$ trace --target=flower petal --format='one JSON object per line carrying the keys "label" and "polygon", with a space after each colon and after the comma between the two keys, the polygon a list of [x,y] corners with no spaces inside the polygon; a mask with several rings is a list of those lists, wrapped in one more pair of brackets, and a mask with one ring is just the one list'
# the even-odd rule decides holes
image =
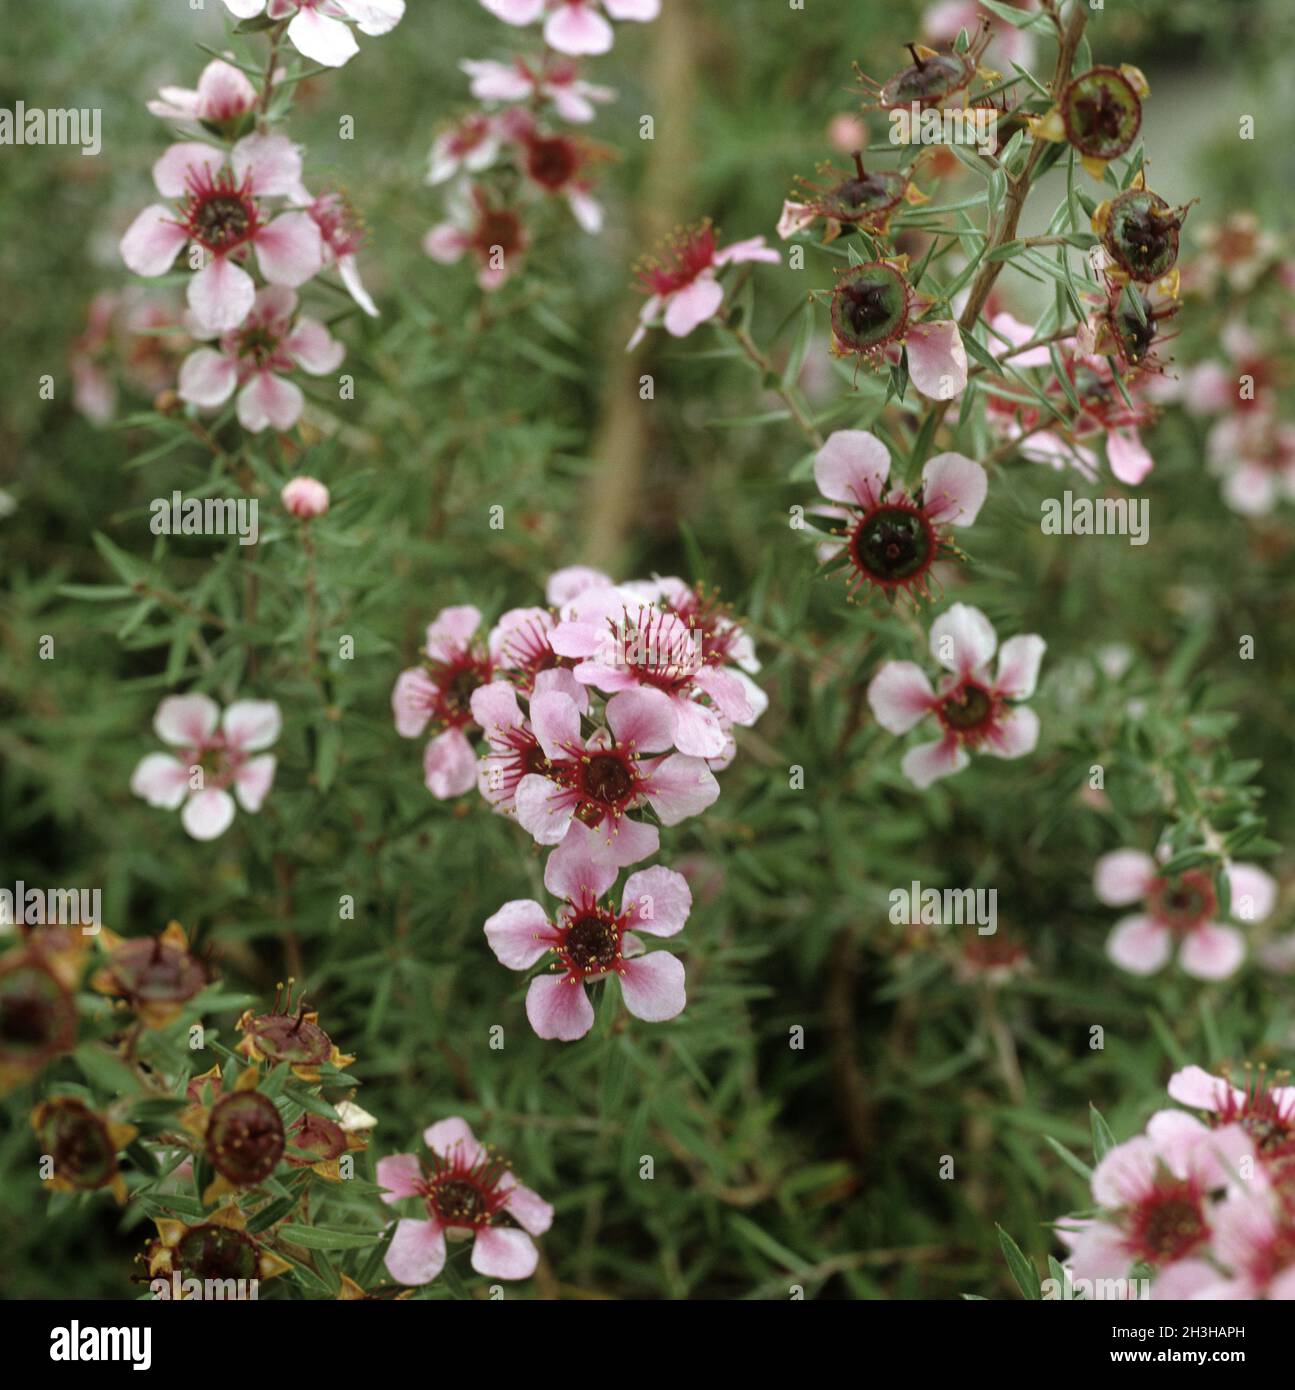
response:
{"label": "flower petal", "polygon": [[955,398],[965,389],[968,378],[968,360],[957,324],[951,320],[916,325],[909,329],[906,339],[910,377],[915,387],[928,398],[946,401]]}
{"label": "flower petal", "polygon": [[975,520],[987,495],[988,478],[984,468],[978,463],[958,453],[947,452],[932,457],[922,469],[923,509],[932,522],[969,527]]}
{"label": "flower petal", "polygon": [[223,256],[215,256],[188,281],[187,302],[200,329],[209,334],[221,334],[237,328],[252,309],[256,295],[255,284],[248,274]]}
{"label": "flower petal", "polygon": [[620,978],[621,989],[626,1007],[636,1018],[651,1022],[665,1021],[678,1015],[686,1005],[685,971],[682,963],[668,951],[657,950],[647,955],[624,961]]}
{"label": "flower petal", "polygon": [[662,324],[673,337],[685,337],[702,323],[714,317],[723,303],[723,287],[712,277],[704,273],[689,285],[667,297]]}
{"label": "flower petal", "polygon": [[937,780],[963,770],[970,762],[968,755],[955,738],[947,737],[937,741],[916,746],[907,752],[901,762],[901,770],[918,789],[924,790]]}
{"label": "flower petal", "polygon": [[524,1279],[533,1274],[538,1262],[538,1251],[530,1235],[525,1230],[503,1227],[483,1227],[477,1231],[471,1254],[471,1265],[476,1272],[488,1277],[508,1279]]}
{"label": "flower petal", "polygon": [[234,775],[234,792],[239,803],[249,814],[258,812],[273,783],[277,762],[275,755],[265,754],[244,763]]}
{"label": "flower petal", "polygon": [[1150,975],[1162,969],[1169,959],[1172,951],[1172,936],[1168,929],[1152,918],[1144,915],[1134,915],[1121,920],[1112,931],[1106,942],[1106,953],[1114,963],[1131,974]]}
{"label": "flower petal", "polygon": [[1094,891],[1099,901],[1108,906],[1125,906],[1131,903],[1144,900],[1150,892],[1157,875],[1156,865],[1149,855],[1136,850],[1118,850],[1102,855],[1094,865]]}
{"label": "flower petal", "polygon": [[378,1185],[387,1190],[381,1194],[382,1201],[388,1204],[407,1197],[420,1195],[422,1172],[421,1162],[416,1154],[398,1154],[381,1158],[376,1165],[376,1178]]}
{"label": "flower petal", "polygon": [[908,661],[893,661],[883,664],[868,686],[867,698],[877,722],[891,734],[904,735],[937,705],[938,701],[927,677],[916,664]]}
{"label": "flower petal", "polygon": [[682,874],[660,865],[655,865],[631,874],[623,885],[622,912],[629,915],[628,925],[636,930],[662,937],[674,935],[681,930],[688,918],[692,904],[691,890]]}
{"label": "flower petal", "polygon": [[472,790],[476,783],[476,757],[464,733],[459,729],[448,729],[429,742],[424,753],[424,774],[426,787],[438,799],[445,800]]}
{"label": "flower petal", "polygon": [[933,658],[960,678],[973,674],[988,665],[997,647],[997,638],[992,626],[982,610],[956,602],[932,622],[929,637],[930,651]]}
{"label": "flower petal", "polygon": [[538,1037],[572,1042],[583,1037],[594,1024],[594,1011],[580,982],[573,976],[545,975],[532,980],[526,996],[526,1011],[528,1019]]}
{"label": "flower petal", "polygon": [[446,1245],[443,1230],[436,1221],[405,1218],[397,1223],[396,1232],[386,1253],[384,1262],[393,1279],[403,1284],[418,1285],[429,1283],[439,1274],[445,1263]]}
{"label": "flower petal", "polygon": [[219,723],[220,709],[214,700],[204,694],[195,693],[182,696],[169,696],[162,700],[154,716],[153,727],[156,734],[162,741],[176,747],[192,748],[208,741]]}
{"label": "flower petal", "polygon": [[484,930],[489,945],[500,963],[513,970],[527,970],[547,953],[555,937],[543,907],[533,900],[511,900],[500,907],[485,923]]}
{"label": "flower petal", "polygon": [[996,680],[994,684],[995,692],[1011,699],[1027,699],[1034,694],[1040,665],[1046,649],[1046,642],[1037,634],[1022,634],[1009,639],[1000,648]]}
{"label": "flower petal", "polygon": [[1234,928],[1218,924],[1207,924],[1190,932],[1181,945],[1178,958],[1181,968],[1194,978],[1213,981],[1225,979],[1236,973],[1245,959],[1246,949],[1244,936]]}
{"label": "flower petal", "polygon": [[149,277],[161,275],[167,272],[188,239],[186,231],[176,223],[173,211],[160,204],[149,206],[139,213],[121,239],[119,250],[123,261],[134,274]]}
{"label": "flower petal", "polygon": [[870,432],[859,430],[841,430],[833,432],[815,456],[814,467],[815,480],[821,494],[831,500],[848,503],[866,510],[874,505],[885,492],[890,466],[890,457],[886,446]]}
{"label": "flower petal", "polygon": [[195,794],[186,802],[181,814],[182,826],[193,839],[205,841],[217,838],[225,832],[234,819],[236,809],[234,799],[224,790],[210,789]]}
{"label": "flower petal", "polygon": [[185,764],[166,754],[154,753],[146,756],[137,765],[131,778],[130,789],[135,795],[143,798],[152,806],[170,810],[178,809],[189,793],[189,769]]}

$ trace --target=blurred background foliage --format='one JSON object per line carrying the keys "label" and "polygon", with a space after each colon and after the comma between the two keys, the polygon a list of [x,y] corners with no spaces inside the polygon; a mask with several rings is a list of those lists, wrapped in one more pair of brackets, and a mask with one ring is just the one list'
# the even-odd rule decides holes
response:
{"label": "blurred background foliage", "polygon": [[[558,1210],[531,1292],[566,1297],[853,1297],[1013,1296],[993,1228],[1000,1221],[1036,1259],[1055,1247],[1044,1223],[1087,1200],[1043,1135],[1084,1151],[1091,1100],[1122,1139],[1159,1105],[1173,1065],[1290,1057],[1292,982],[1260,968],[1214,988],[1171,974],[1143,983],[1118,975],[1101,950],[1113,917],[1090,893],[1092,859],[1119,844],[1150,848],[1164,821],[1160,772],[1172,760],[1206,793],[1226,783],[1232,759],[1254,759],[1272,839],[1291,838],[1292,513],[1249,524],[1225,509],[1203,463],[1203,426],[1172,412],[1152,435],[1151,543],[1041,535],[1034,519],[1058,478],[1019,461],[1000,468],[949,595],[982,606],[1003,634],[1039,630],[1048,640],[1037,756],[982,763],[922,796],[899,777],[897,742],[871,724],[862,690],[880,657],[918,655],[902,611],[848,608],[786,516],[813,498],[800,438],[785,424],[716,427],[752,411],[752,373],[709,332],[623,358],[637,299],[628,268],[663,229],[710,214],[727,240],[771,231],[792,178],[828,156],[827,120],[855,108],[851,63],[884,77],[918,33],[921,6],[763,0],[669,0],[659,25],[621,27],[614,52],[586,74],[620,90],[591,132],[620,151],[606,178],[607,232],[592,240],[559,214],[545,220],[523,276],[484,302],[467,269],[434,266],[418,243],[442,209],[421,178],[436,126],[468,104],[458,58],[502,55],[517,37],[470,0],[413,0],[400,30],[301,90],[289,131],[307,146],[307,182],[344,184],[370,223],[361,266],[384,315],[374,322],[336,306],[357,400],[343,406],[315,387],[305,442],[258,445],[243,460],[263,505],[260,546],[149,535],[149,501],[221,486],[230,465],[126,395],[116,427],[96,430],[73,409],[67,359],[94,293],[128,284],[115,243],[141,205],[166,136],[142,104],[163,83],[191,84],[223,31],[223,6],[171,0],[3,0],[0,105],[102,107],[104,151],[0,148],[0,248],[6,372],[0,419],[0,482],[13,508],[0,522],[0,823],[5,881],[103,887],[105,921],[123,934],[150,934],[177,917],[216,959],[228,987],[269,1002],[277,979],[304,980],[379,1121],[370,1157],[407,1149],[432,1119],[463,1113]],[[388,692],[439,607],[473,601],[488,614],[539,600],[547,571],[577,561],[714,583],[752,625],[772,706],[746,735],[714,810],[665,836],[664,862],[690,861],[698,903],[684,935],[690,1006],[672,1026],[607,1023],[575,1047],[540,1043],[524,1024],[521,985],[490,956],[480,925],[503,899],[537,894],[542,859],[476,797],[436,804],[422,786],[420,746],[394,734]],[[1109,0],[1088,30],[1097,61],[1139,63],[1153,86],[1144,132],[1156,188],[1205,223],[1243,207],[1285,232],[1295,168],[1290,6],[1283,0]],[[219,697],[277,698],[287,715],[277,782],[262,814],[201,845],[127,788],[161,695],[197,682]],[[100,1200],[46,1203],[26,1115],[50,1075],[0,1105],[0,1289],[6,1297],[126,1297],[148,1224]],[[911,882],[996,888],[1002,929],[1027,949],[1033,969],[1000,989],[956,970],[969,928],[925,935],[890,924],[889,893]],[[304,659],[303,556],[275,498],[294,470],[324,479],[335,505],[316,529],[327,672],[318,682]],[[811,255],[806,272],[760,267],[753,322],[762,343],[832,264]],[[822,314],[804,380],[822,399],[849,386],[830,369]],[[1058,196],[1059,175],[1036,194],[1024,230],[1043,225]],[[1008,273],[1000,283],[1011,307],[1028,318],[1031,287]],[[1082,796],[1092,762],[1106,766],[1106,804]],[[1097,658],[1115,643],[1132,655],[1117,678]],[[1256,116],[1257,139],[1237,141],[1238,113]],[[233,1010],[208,1020],[231,1043]],[[334,656],[341,633],[355,638],[354,660]],[[1289,887],[1291,858],[1269,864]]]}

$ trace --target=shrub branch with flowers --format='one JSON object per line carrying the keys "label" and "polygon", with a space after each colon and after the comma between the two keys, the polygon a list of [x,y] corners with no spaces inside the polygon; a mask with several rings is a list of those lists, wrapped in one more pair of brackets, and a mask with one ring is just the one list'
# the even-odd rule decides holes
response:
{"label": "shrub branch with flowers", "polygon": [[[202,1297],[228,1279],[275,1299],[718,1298],[1108,1297],[1289,1299],[1295,1292],[1289,892],[1289,507],[1295,476],[1286,399],[1294,265],[1264,173],[1233,156],[1177,161],[1157,112],[1182,99],[1157,39],[1223,20],[1104,14],[1077,0],[771,12],[755,0],[494,0],[420,8],[393,0],[222,0],[202,14],[159,16],[101,58],[128,137],[85,182],[49,180],[85,244],[0,237],[79,296],[54,331],[17,281],[13,316],[35,362],[61,352],[53,396],[20,409],[13,437],[33,440],[10,497],[0,749],[16,881],[102,889],[102,925],[53,923],[35,901],[0,943],[1,1222],[19,1296]],[[1149,540],[1039,524],[1064,494],[1066,515],[1150,516]],[[962,112],[993,140],[896,143],[897,116],[947,128]],[[950,915],[947,902],[993,894],[993,921]]]}

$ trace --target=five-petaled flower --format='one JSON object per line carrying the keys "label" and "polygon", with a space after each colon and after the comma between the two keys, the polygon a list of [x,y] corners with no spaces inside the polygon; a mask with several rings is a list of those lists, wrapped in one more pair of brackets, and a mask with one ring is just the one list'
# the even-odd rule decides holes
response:
{"label": "five-petaled flower", "polygon": [[922,790],[937,779],[957,772],[969,765],[968,749],[1010,759],[1030,753],[1037,743],[1040,722],[1032,709],[1018,703],[1032,696],[1046,643],[1036,634],[1017,635],[1002,644],[995,676],[989,673],[989,664],[998,646],[994,628],[981,610],[957,602],[933,621],[930,632],[930,654],[947,670],[936,692],[918,665],[907,661],[886,662],[868,686],[868,701],[879,724],[895,735],[905,734],[932,713],[943,728],[941,739],[911,748],[902,760],[902,772]]}
{"label": "five-petaled flower", "polygon": [[131,790],[154,806],[172,810],[182,807],[182,827],[195,839],[210,840],[221,836],[233,821],[237,803],[250,813],[258,812],[275,776],[275,755],[262,752],[276,741],[282,728],[279,706],[273,701],[237,701],[222,713],[215,701],[202,693],[163,698],[153,721],[159,739],[180,751],[178,756],[156,753],[143,757],[132,775]]}
{"label": "five-petaled flower", "polygon": [[663,257],[645,260],[638,269],[639,283],[649,296],[640,313],[640,322],[628,344],[629,351],[636,347],[649,329],[660,324],[673,337],[685,337],[702,323],[715,317],[723,303],[724,291],[716,273],[728,265],[746,262],[780,263],[780,252],[767,246],[762,235],[718,249],[713,225],[708,221],[679,233],[669,243]]}
{"label": "five-petaled flower", "polygon": [[472,641],[482,619],[479,610],[467,604],[443,609],[426,631],[425,664],[400,673],[392,694],[392,707],[397,731],[403,738],[419,737],[430,725],[436,733],[425,749],[424,771],[427,788],[439,799],[447,799],[469,791],[477,780],[477,760],[466,731],[476,728],[470,700],[475,689],[492,681],[493,670],[490,656]]}
{"label": "five-petaled flower", "polygon": [[226,7],[238,19],[249,19],[265,14],[268,19],[278,22],[287,21],[286,35],[298,52],[322,66],[341,67],[360,50],[351,30],[352,23],[366,36],[381,36],[391,31],[404,16],[406,0],[224,0]]}
{"label": "five-petaled flower", "polygon": [[295,210],[269,216],[262,205],[263,198],[294,195],[301,186],[300,150],[284,136],[256,134],[241,139],[227,155],[209,145],[186,141],[171,146],[154,165],[154,181],[159,194],[178,201],[176,211],[158,203],[142,210],[123,237],[119,246],[124,263],[137,274],[151,278],[166,273],[186,243],[202,249],[204,265],[189,281],[187,297],[197,327],[210,335],[237,329],[254,305],[257,289],[251,276],[238,263],[254,248],[261,273],[270,283],[296,289],[322,269],[323,245],[318,225],[305,211]]}
{"label": "five-petaled flower", "polygon": [[603,852],[598,835],[574,820],[562,844],[549,855],[544,876],[546,889],[565,903],[553,917],[536,900],[507,901],[484,925],[488,942],[501,963],[513,970],[526,971],[552,952],[554,973],[533,978],[526,996],[526,1014],[538,1037],[572,1041],[584,1036],[594,1024],[594,1011],[584,986],[616,975],[627,1010],[637,1018],[655,1022],[674,1018],[686,1006],[685,971],[679,959],[663,949],[646,954],[638,933],[670,937],[681,930],[691,909],[691,893],[683,876],[659,865],[634,872],[625,881],[620,912],[604,901],[619,872]]}
{"label": "five-petaled flower", "polygon": [[[1194,868],[1172,877],[1164,875],[1151,855],[1128,849],[1109,852],[1096,861],[1093,888],[1101,903],[1117,907],[1143,902],[1144,910],[1119,921],[1107,941],[1107,955],[1123,969],[1137,975],[1149,975],[1163,968],[1177,949],[1178,962],[1185,973],[1202,980],[1223,980],[1236,972],[1245,958],[1245,938],[1233,927],[1217,922],[1220,907],[1211,874]],[[1276,901],[1276,883],[1263,869],[1251,864],[1233,863],[1225,871],[1230,889],[1232,917],[1245,922],[1260,921],[1270,913]]]}
{"label": "five-petaled flower", "polygon": [[832,549],[843,548],[848,559],[850,594],[867,584],[889,595],[899,591],[928,595],[930,570],[940,555],[956,553],[949,538],[948,526],[970,526],[975,520],[987,494],[988,479],[982,465],[957,453],[942,453],[926,461],[919,486],[911,497],[903,488],[889,485],[890,455],[885,445],[871,433],[859,430],[834,431],[815,457],[815,479],[822,495],[841,506],[818,509],[821,513],[841,519],[840,541]]}
{"label": "five-petaled flower", "polygon": [[430,1165],[413,1153],[391,1155],[378,1161],[375,1174],[388,1205],[410,1197],[424,1204],[426,1218],[400,1218],[384,1262],[394,1279],[409,1285],[427,1284],[442,1271],[447,1257],[447,1240],[472,1240],[471,1267],[488,1278],[526,1279],[535,1271],[539,1253],[532,1239],[550,1229],[554,1208],[515,1178],[505,1162],[475,1138],[465,1119],[453,1116],[429,1126],[422,1136],[431,1153]]}

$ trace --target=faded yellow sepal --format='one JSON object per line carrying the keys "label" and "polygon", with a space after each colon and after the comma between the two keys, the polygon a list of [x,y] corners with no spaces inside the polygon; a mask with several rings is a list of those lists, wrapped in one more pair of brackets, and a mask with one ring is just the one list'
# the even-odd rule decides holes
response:
{"label": "faded yellow sepal", "polygon": [[1080,161],[1082,167],[1096,180],[1103,181],[1106,169],[1110,161],[1100,159],[1090,155],[1082,155]]}
{"label": "faded yellow sepal", "polygon": [[1140,98],[1147,98],[1150,94],[1150,87],[1144,74],[1138,67],[1128,64],[1121,64],[1119,70],[1129,83]]}
{"label": "faded yellow sepal", "polygon": [[1058,107],[1054,107],[1042,116],[1025,115],[1024,119],[1032,137],[1053,142],[1065,142],[1067,138],[1065,124]]}

